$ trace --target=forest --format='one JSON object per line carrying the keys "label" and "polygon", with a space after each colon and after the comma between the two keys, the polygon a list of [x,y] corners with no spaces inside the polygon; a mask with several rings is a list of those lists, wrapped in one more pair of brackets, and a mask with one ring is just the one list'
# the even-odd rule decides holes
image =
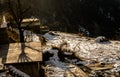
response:
{"label": "forest", "polygon": [[[46,24],[47,25],[51,28],[54,26],[52,25],[56,25],[56,26],[67,30],[62,30],[64,31],[77,33],[82,32],[86,35],[86,33],[82,31],[80,31],[81,26],[82,27],[89,32],[89,36],[95,37],[101,35],[105,36],[112,39],[118,39],[120,35],[120,21],[119,23],[120,17],[120,1],[118,0],[74,0],[76,1],[72,0],[71,1],[67,0],[53,0],[49,1],[45,0],[34,0],[36,1],[30,0],[20,0],[21,4],[21,10],[24,11],[26,10],[26,12],[22,15],[24,19],[25,18],[33,16],[36,17],[40,19],[42,24]],[[1,13],[5,11],[10,12],[9,2],[11,1],[12,4],[10,5],[15,5],[12,7],[18,6],[17,3],[13,0],[1,0],[1,5],[0,3],[1,9]],[[15,11],[18,11],[14,8],[11,8]],[[18,8],[20,7],[16,7]],[[19,19],[19,16],[18,17]]]}

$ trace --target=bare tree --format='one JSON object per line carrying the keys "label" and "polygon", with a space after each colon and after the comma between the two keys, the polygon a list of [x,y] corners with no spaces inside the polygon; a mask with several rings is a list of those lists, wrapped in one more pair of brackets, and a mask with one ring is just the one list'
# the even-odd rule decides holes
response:
{"label": "bare tree", "polygon": [[15,27],[18,28],[20,37],[20,42],[24,42],[24,40],[23,29],[21,25],[22,21],[25,17],[25,16],[30,9],[30,7],[25,8],[27,7],[23,7],[23,4],[21,0],[8,0],[8,5],[9,11],[13,18],[13,20],[15,23]]}

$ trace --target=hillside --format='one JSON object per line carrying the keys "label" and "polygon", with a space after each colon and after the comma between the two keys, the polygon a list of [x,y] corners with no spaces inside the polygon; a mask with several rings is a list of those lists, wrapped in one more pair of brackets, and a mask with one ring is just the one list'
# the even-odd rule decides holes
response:
{"label": "hillside", "polygon": [[[120,73],[120,41],[114,41],[110,40],[110,42],[99,43],[95,42],[95,38],[85,37],[80,36],[76,34],[72,34],[60,32],[48,32],[50,33],[46,33],[44,36],[48,41],[45,48],[43,50],[44,54],[45,54],[49,55],[45,52],[49,52],[49,54],[54,54],[52,55],[54,56],[50,56],[45,62],[46,66],[46,69],[45,67],[48,76],[62,77],[67,74],[63,73],[66,72],[70,76],[64,76],[67,77],[74,77],[78,76],[83,77],[98,77],[96,76],[104,77],[113,76],[118,77],[120,76],[119,71]],[[55,71],[57,72],[54,72],[50,73],[50,70]],[[80,71],[79,73],[74,71],[76,70]],[[71,65],[72,63],[72,67],[71,69]],[[75,76],[73,75],[74,73],[75,75]]]}

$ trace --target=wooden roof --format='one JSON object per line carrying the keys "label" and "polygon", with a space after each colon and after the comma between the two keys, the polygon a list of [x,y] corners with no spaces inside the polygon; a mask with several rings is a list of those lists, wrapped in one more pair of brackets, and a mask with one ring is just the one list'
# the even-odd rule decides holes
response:
{"label": "wooden roof", "polygon": [[25,18],[27,19],[23,19],[22,23],[27,22],[36,22],[40,20],[36,18]]}
{"label": "wooden roof", "polygon": [[29,43],[14,43],[2,45],[0,45],[0,65],[6,63],[18,63],[31,62],[42,61],[42,56],[41,47],[41,43],[39,42],[31,42]]}

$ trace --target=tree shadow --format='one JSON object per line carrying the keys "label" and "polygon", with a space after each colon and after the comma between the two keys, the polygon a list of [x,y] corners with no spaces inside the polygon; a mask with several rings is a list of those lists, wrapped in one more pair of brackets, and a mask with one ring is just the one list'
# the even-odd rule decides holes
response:
{"label": "tree shadow", "polygon": [[25,47],[26,47],[25,43],[21,43],[21,52],[18,59],[18,62],[29,62],[33,60],[27,55],[29,54],[25,53]]}
{"label": "tree shadow", "polygon": [[29,48],[38,52],[40,52],[40,50],[34,48],[29,46],[25,45],[25,47]]}
{"label": "tree shadow", "polygon": [[[34,56],[29,56],[29,54],[30,53],[34,51],[37,51],[35,52],[40,52],[42,50],[37,49],[28,45],[31,43],[20,43],[21,47],[21,52],[18,58],[18,62],[32,62],[32,59],[29,57],[36,57]],[[24,52],[27,51],[24,49],[28,48],[32,50],[34,50],[32,51],[28,51],[30,52],[28,53]]]}

